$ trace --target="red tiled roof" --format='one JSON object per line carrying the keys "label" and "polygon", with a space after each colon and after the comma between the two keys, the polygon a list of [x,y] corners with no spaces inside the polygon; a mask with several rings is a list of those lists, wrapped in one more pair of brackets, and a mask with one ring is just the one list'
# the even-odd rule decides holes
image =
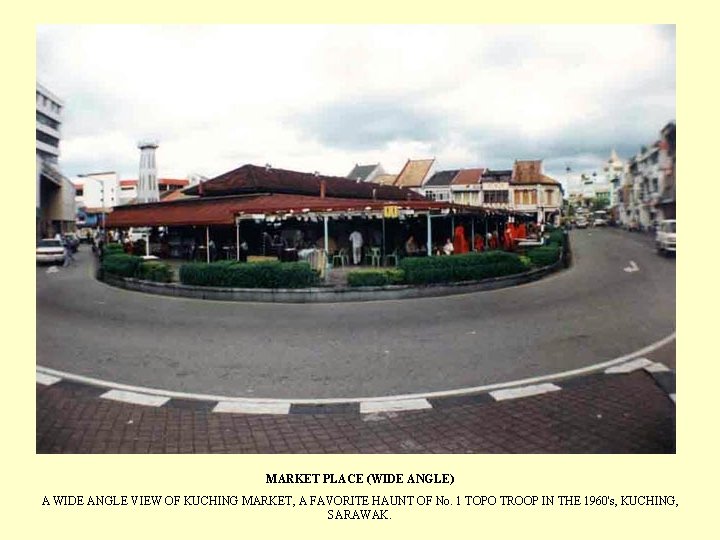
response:
{"label": "red tiled roof", "polygon": [[340,177],[333,177],[280,169],[261,167],[248,164],[207,181],[198,186],[194,186],[186,190],[187,195],[198,195],[201,189],[203,196],[216,196],[266,192],[316,196],[320,195],[321,182],[325,180],[327,197],[344,197],[366,199],[401,200],[407,199],[422,200],[423,196],[409,190],[366,182],[359,182]]}
{"label": "red tiled roof", "polygon": [[400,200],[396,201],[349,198],[320,197],[286,194],[255,194],[247,196],[224,197],[212,198],[206,197],[166,202],[131,205],[116,207],[107,219],[107,227],[156,226],[204,225],[234,225],[234,216],[240,214],[278,213],[328,212],[362,211],[367,209],[378,210],[393,203],[401,207],[419,210],[451,208],[463,208],[457,205],[425,199],[417,200]]}
{"label": "red tiled roof", "polygon": [[[158,185],[168,185],[179,186],[184,187],[189,185],[189,180],[184,179],[158,178]],[[125,179],[119,181],[119,186],[137,186],[139,180],[135,179]]]}
{"label": "red tiled roof", "polygon": [[463,185],[476,184],[480,183],[482,174],[487,169],[483,168],[474,168],[470,169],[466,169],[460,170],[451,183],[454,185]]}
{"label": "red tiled roof", "polygon": [[184,187],[189,185],[189,180],[185,179],[158,178],[158,184],[163,185],[168,185],[179,186]]}
{"label": "red tiled roof", "polygon": [[542,173],[542,160],[518,160],[514,163],[511,181],[514,184],[533,184],[556,185],[561,185],[558,181]]}

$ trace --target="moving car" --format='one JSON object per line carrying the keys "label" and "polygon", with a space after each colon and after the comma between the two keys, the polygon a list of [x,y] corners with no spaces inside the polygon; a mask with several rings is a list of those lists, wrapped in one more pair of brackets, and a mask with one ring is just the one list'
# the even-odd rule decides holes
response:
{"label": "moving car", "polygon": [[607,226],[607,212],[603,211],[594,211],[593,227]]}
{"label": "moving car", "polygon": [[43,239],[37,242],[36,247],[36,263],[55,263],[64,261],[64,248],[62,243],[59,239],[49,238],[47,239]]}
{"label": "moving car", "polygon": [[676,219],[662,220],[657,227],[655,243],[659,254],[665,255],[676,252]]}
{"label": "moving car", "polygon": [[584,216],[580,216],[576,218],[575,226],[579,229],[584,229],[588,227],[588,221]]}

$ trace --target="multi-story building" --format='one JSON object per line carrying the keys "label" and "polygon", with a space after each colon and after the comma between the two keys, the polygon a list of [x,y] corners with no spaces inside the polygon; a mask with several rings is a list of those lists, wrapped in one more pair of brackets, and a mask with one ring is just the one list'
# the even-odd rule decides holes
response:
{"label": "multi-story building", "polygon": [[[76,191],[76,202],[78,207],[100,211],[110,212],[113,207],[137,202],[138,179],[119,179],[117,173],[113,171],[79,175],[75,183]],[[157,180],[159,194],[162,200],[168,193],[190,186],[190,181],[185,179],[161,178]]]}
{"label": "multi-story building", "polygon": [[451,185],[459,170],[445,170],[435,172],[431,177],[427,179],[420,190],[420,193],[432,200],[443,201],[449,201],[452,199],[451,190]]}
{"label": "multi-story building", "polygon": [[515,160],[510,181],[510,188],[511,208],[516,211],[532,213],[536,214],[538,223],[559,220],[560,210],[563,204],[562,189],[560,182],[544,174],[542,170],[542,160]]}
{"label": "multi-story building", "polygon": [[661,169],[662,181],[663,184],[657,207],[661,215],[661,219],[676,219],[676,190],[675,186],[676,166],[676,126],[674,122],[669,122],[661,131],[659,164]]}
{"label": "multi-story building", "polygon": [[512,205],[512,201],[510,191],[510,184],[513,172],[512,170],[494,170],[486,169],[481,173],[482,204],[483,206],[496,209],[510,209]]}
{"label": "multi-story building", "polygon": [[644,230],[648,230],[652,228],[658,219],[657,204],[660,198],[661,188],[661,171],[659,163],[660,153],[660,144],[659,140],[648,147],[642,147],[640,152],[632,158],[629,168],[629,173],[631,177],[633,196],[633,203],[631,207],[631,222]]}
{"label": "multi-story building", "polygon": [[643,146],[639,152],[629,160],[621,186],[617,193],[617,208],[619,221],[625,228],[651,230],[661,219],[675,219],[675,122],[670,122],[660,131],[661,139],[648,146]]}
{"label": "multi-story building", "polygon": [[457,172],[451,183],[451,193],[452,201],[458,204],[477,206],[482,205],[482,190],[481,179],[482,173],[487,169],[479,168],[473,168],[469,169],[463,169]]}
{"label": "multi-story building", "polygon": [[611,210],[617,207],[617,197],[618,191],[622,185],[625,172],[625,164],[619,157],[614,149],[612,149],[610,156],[603,168],[604,179],[606,184],[609,186],[609,203]]}
{"label": "multi-story building", "polygon": [[61,173],[58,164],[60,148],[63,101],[42,85],[36,82],[36,238],[47,237],[74,230],[75,226],[75,195],[73,183]]}

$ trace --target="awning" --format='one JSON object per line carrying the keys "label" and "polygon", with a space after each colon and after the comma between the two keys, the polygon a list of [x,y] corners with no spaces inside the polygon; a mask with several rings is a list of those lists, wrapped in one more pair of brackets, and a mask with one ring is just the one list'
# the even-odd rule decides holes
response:
{"label": "awning", "polygon": [[451,212],[471,214],[485,214],[485,210],[479,207],[456,205],[451,203],[427,200],[403,200],[399,201],[319,197],[284,194],[252,194],[254,195],[211,198],[207,197],[167,202],[120,206],[107,216],[106,225],[111,227],[214,225],[234,225],[236,216],[254,219],[258,215],[303,215],[311,212],[320,215],[344,213],[382,212],[385,206],[397,206],[403,212]]}

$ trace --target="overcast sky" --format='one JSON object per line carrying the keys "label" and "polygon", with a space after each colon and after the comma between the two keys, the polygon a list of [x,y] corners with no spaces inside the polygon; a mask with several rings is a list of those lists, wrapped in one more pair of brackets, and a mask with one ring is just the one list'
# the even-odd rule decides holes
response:
{"label": "overcast sky", "polygon": [[122,177],[137,178],[139,160],[138,139],[156,138],[159,176],[183,178],[194,172],[211,177],[247,163],[343,176],[357,163],[381,163],[387,172],[397,173],[407,159],[436,158],[438,169],[469,167],[511,168],[514,159],[544,159],[545,172],[565,183],[567,165],[575,174],[600,172],[613,146],[624,159],[655,140],[664,124],[675,117],[675,26],[44,26],[37,28],[37,80],[65,101],[60,166],[67,176],[115,169]]}

